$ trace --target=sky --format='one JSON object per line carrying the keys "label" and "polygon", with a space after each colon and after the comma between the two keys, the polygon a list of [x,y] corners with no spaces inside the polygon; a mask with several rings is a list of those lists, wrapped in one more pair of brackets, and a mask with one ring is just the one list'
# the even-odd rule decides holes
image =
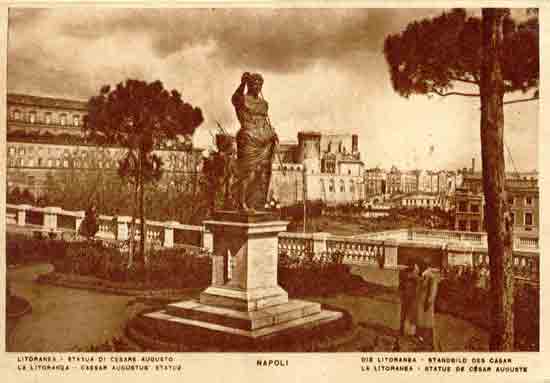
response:
{"label": "sky", "polygon": [[[212,144],[211,133],[216,133],[216,120],[232,133],[238,131],[238,123],[230,100],[243,72],[260,72],[264,78],[263,95],[268,102],[270,119],[281,140],[296,140],[298,130],[359,134],[359,150],[366,166],[389,168],[393,165],[403,169],[456,169],[470,166],[472,157],[480,167],[479,102],[478,98],[416,96],[406,99],[396,94],[392,88],[387,64],[383,54],[384,39],[388,34],[400,32],[412,21],[441,14],[441,9],[248,9],[227,8],[205,9],[132,9],[91,8],[9,9],[7,92],[86,100],[98,93],[103,84],[113,85],[130,78],[152,81],[161,80],[166,88],[178,90],[186,101],[202,109],[205,120],[195,133],[194,145],[208,149]],[[538,102],[530,102],[505,106],[505,141],[511,154],[505,153],[508,170],[532,170],[537,168],[538,134]]]}

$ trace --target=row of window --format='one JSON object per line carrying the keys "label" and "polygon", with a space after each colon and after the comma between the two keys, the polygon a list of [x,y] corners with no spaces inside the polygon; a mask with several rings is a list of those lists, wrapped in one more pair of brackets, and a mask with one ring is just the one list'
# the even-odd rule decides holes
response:
{"label": "row of window", "polygon": [[62,168],[112,168],[116,167],[116,162],[111,160],[112,161],[92,161],[61,159],[51,159],[43,160],[42,158],[38,158],[35,163],[34,159],[26,159],[19,158],[15,159],[8,159],[8,167],[35,167]]}
{"label": "row of window", "polygon": [[467,212],[469,211],[473,213],[479,213],[480,211],[480,205],[478,204],[473,204],[475,203],[470,204],[470,210],[468,210],[468,202],[462,201],[460,203],[459,201],[458,210],[460,212]]}
{"label": "row of window", "polygon": [[[330,179],[328,187],[329,192],[335,192],[336,188],[335,187],[335,181]],[[345,182],[341,179],[339,183],[339,188],[340,192],[346,192]],[[352,180],[351,182],[350,180],[349,191],[353,193],[355,192],[355,185]],[[324,184],[324,180],[320,180],[322,188],[324,189],[325,185]]]}
{"label": "row of window", "polygon": [[[117,162],[112,159],[102,159],[94,158],[88,159],[85,152],[82,158],[71,158],[51,159],[45,160],[42,158],[33,159],[35,158],[8,158],[8,167],[40,167],[67,168],[71,167],[78,168],[92,168],[96,167],[103,168],[111,168],[115,167]],[[186,161],[177,162],[168,168],[174,169],[178,168],[181,169],[186,169],[187,167]]]}
{"label": "row of window", "polygon": [[[469,231],[474,232],[479,232],[480,230],[480,222],[477,220],[471,220],[470,223]],[[464,220],[459,220],[458,225],[458,230],[461,231],[468,231],[468,221]]]}
{"label": "row of window", "polygon": [[57,116],[51,112],[46,112],[41,115],[35,111],[30,111],[25,113],[17,109],[13,109],[10,114],[11,119],[17,121],[22,121],[31,123],[58,124],[63,126],[68,125],[70,120],[73,126],[81,126],[81,117],[78,113],[73,115],[71,120],[71,116],[66,113],[61,113]]}
{"label": "row of window", "polygon": [[[534,218],[532,212],[525,212],[523,215],[524,220],[521,223],[519,219],[520,217],[515,215],[514,213],[511,213],[511,220],[513,225],[517,225],[532,226],[534,225]],[[470,223],[469,231],[476,232],[480,230],[480,225],[478,220],[471,220]],[[458,220],[458,231],[467,231],[468,229],[467,225],[469,224],[467,220]]]}
{"label": "row of window", "polygon": [[436,200],[426,199],[404,199],[403,201],[404,205],[409,206],[425,205],[429,205],[431,204],[436,205],[437,203],[437,201]]}
{"label": "row of window", "polygon": [[511,214],[510,212],[511,220],[512,224],[517,225],[521,225],[530,226],[534,225],[533,213],[529,212],[525,212],[524,215],[524,219],[523,223],[519,222],[519,217],[515,215],[516,214],[512,212]]}
{"label": "row of window", "polygon": [[[508,198],[508,203],[510,206],[521,205],[519,201],[523,200],[521,199],[523,198],[509,197]],[[532,206],[533,204],[533,198],[530,196],[528,196],[523,199],[525,203],[526,206]]]}

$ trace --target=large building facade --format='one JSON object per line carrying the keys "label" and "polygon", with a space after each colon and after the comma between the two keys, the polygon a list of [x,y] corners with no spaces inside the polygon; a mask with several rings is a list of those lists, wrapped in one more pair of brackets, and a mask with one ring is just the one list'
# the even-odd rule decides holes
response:
{"label": "large building facade", "polygon": [[[35,196],[45,193],[46,180],[48,176],[72,171],[83,172],[101,171],[106,172],[116,172],[119,161],[126,151],[119,147],[96,146],[86,141],[82,128],[87,111],[87,102],[16,94],[7,94],[7,184],[8,192],[18,187],[19,191],[27,190]],[[163,147],[159,146],[155,152],[163,161],[164,179],[168,180],[178,174],[199,172],[201,166],[202,150],[192,148],[188,137],[174,142],[168,142]]]}

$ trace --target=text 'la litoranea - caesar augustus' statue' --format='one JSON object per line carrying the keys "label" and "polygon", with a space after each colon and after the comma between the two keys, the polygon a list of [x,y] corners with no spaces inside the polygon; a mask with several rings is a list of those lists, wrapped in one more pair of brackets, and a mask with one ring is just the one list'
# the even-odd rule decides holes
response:
{"label": "text 'la litoranea - caesar augustus' statue'", "polygon": [[240,84],[232,96],[232,101],[241,127],[236,136],[237,145],[236,182],[237,203],[240,210],[248,212],[263,208],[266,201],[271,175],[271,165],[277,149],[278,138],[270,122],[268,115],[268,104],[263,98],[261,92],[264,80],[260,74],[246,72],[242,75]]}

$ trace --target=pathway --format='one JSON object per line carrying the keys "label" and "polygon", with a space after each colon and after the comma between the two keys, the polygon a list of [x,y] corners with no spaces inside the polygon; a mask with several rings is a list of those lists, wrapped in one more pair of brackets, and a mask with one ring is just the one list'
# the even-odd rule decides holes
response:
{"label": "pathway", "polygon": [[[37,275],[51,271],[51,265],[39,264],[9,269],[8,274],[14,293],[27,299],[31,304],[33,309],[31,313],[19,319],[16,323],[8,325],[7,351],[25,352],[54,351],[58,352],[73,351],[78,348],[85,349],[91,345],[97,345],[123,334],[124,325],[129,318],[144,307],[142,303],[136,303],[133,297],[105,294],[84,290],[52,286],[33,282]],[[379,325],[397,330],[399,326],[399,306],[396,295],[385,294],[373,297],[346,295],[342,295],[326,298],[307,298],[349,310],[356,323]],[[446,315],[438,315],[436,321],[443,351],[457,351],[466,350],[472,342],[487,345],[487,333],[468,322]],[[358,348],[344,351],[358,351]]]}

